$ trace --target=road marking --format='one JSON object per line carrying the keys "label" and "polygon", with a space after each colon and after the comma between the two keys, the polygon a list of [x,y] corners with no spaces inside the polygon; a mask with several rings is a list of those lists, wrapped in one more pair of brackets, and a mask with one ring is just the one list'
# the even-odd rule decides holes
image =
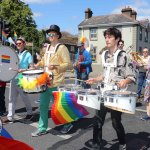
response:
{"label": "road marking", "polygon": [[[71,135],[55,135],[66,140],[72,137]],[[38,128],[38,123],[36,122],[28,124],[32,126],[34,126],[32,127]],[[52,128],[48,128],[48,131],[52,130]]]}

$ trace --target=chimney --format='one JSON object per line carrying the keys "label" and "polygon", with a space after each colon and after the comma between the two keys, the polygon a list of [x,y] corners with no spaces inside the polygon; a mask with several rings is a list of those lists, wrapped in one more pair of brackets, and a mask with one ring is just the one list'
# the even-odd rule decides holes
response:
{"label": "chimney", "polygon": [[87,19],[91,18],[93,13],[90,8],[87,8],[85,11],[85,19]]}
{"label": "chimney", "polygon": [[137,15],[136,11],[135,11],[131,8],[129,7],[130,6],[123,8],[121,12],[123,13],[121,14],[123,14],[135,20],[136,20]]}
{"label": "chimney", "polygon": [[131,15],[132,19],[136,20],[137,14],[137,12],[133,10],[132,9],[132,14]]}
{"label": "chimney", "polygon": [[123,14],[129,17],[131,17],[132,11],[132,10],[128,5],[127,9],[126,7],[122,9],[121,13],[122,11],[122,15]]}

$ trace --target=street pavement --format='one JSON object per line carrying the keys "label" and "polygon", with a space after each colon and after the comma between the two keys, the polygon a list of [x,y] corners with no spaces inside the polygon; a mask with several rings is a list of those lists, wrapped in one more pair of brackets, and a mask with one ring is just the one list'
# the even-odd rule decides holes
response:
{"label": "street pavement", "polygon": [[[16,119],[15,123],[9,124],[4,125],[4,128],[12,135],[14,139],[22,141],[28,144],[36,150],[90,150],[91,148],[89,144],[92,139],[92,127],[95,120],[94,118],[95,110],[91,108],[85,107],[89,112],[89,115],[84,118],[77,121],[73,123],[74,127],[68,134],[62,134],[59,132],[62,126],[55,126],[51,118],[49,118],[49,130],[48,134],[42,136],[36,137],[31,137],[31,133],[36,130],[38,125],[39,111],[39,104],[34,101],[39,99],[39,94],[29,94],[32,103],[34,114],[34,118],[28,122],[24,122],[23,118],[26,112],[22,101],[19,96],[17,103],[16,114]],[[150,121],[144,121],[140,120],[141,116],[145,115],[145,105],[142,101],[142,103],[137,103],[136,112],[135,114],[131,114],[123,113],[122,118],[122,122],[124,126],[126,132],[127,150],[150,150]],[[105,123],[103,129],[103,142],[104,150],[118,150],[118,143],[116,134],[113,128],[111,123],[110,114],[108,113],[106,117]],[[75,76],[71,73],[67,73],[66,78],[66,83],[73,83],[75,80],[69,78],[73,78]],[[6,107],[8,102],[9,83],[6,89]]]}

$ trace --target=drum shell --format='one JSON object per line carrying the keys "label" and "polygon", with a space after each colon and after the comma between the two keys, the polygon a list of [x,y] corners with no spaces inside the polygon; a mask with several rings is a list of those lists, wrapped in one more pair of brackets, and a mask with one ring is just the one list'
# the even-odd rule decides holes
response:
{"label": "drum shell", "polygon": [[100,110],[101,100],[101,94],[99,90],[91,89],[83,89],[85,90],[80,90],[77,92],[78,98],[77,103],[94,109]]}
{"label": "drum shell", "polygon": [[135,113],[136,103],[136,94],[133,92],[127,91],[121,92],[123,91],[115,91],[115,94],[114,91],[107,91],[105,94],[104,102],[104,106],[109,108],[115,110],[131,114],[134,114]]}
{"label": "drum shell", "polygon": [[[32,80],[36,79],[41,76],[44,72],[43,70],[28,70],[30,71],[26,71],[22,73],[23,79],[24,79],[30,82],[30,81],[34,81]],[[38,93],[45,92],[47,88],[47,84],[45,83],[46,84],[36,86],[36,88],[34,89],[26,90],[28,89],[23,89],[23,91],[29,94]]]}

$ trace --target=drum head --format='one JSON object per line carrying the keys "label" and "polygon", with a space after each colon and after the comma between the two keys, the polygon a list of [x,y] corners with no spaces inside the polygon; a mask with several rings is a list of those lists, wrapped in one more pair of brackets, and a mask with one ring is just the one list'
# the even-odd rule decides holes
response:
{"label": "drum head", "polygon": [[19,60],[18,56],[14,50],[9,47],[8,47],[1,45],[0,46],[0,81],[9,81],[15,77],[17,75],[19,67]]}
{"label": "drum head", "polygon": [[113,96],[125,97],[136,96],[136,93],[129,91],[115,90],[111,90],[113,91],[107,91],[105,94],[108,96],[112,96],[115,97]]}
{"label": "drum head", "polygon": [[25,71],[21,74],[26,75],[33,75],[38,74],[36,75],[41,74],[45,72],[42,70],[27,70],[29,71]]}

